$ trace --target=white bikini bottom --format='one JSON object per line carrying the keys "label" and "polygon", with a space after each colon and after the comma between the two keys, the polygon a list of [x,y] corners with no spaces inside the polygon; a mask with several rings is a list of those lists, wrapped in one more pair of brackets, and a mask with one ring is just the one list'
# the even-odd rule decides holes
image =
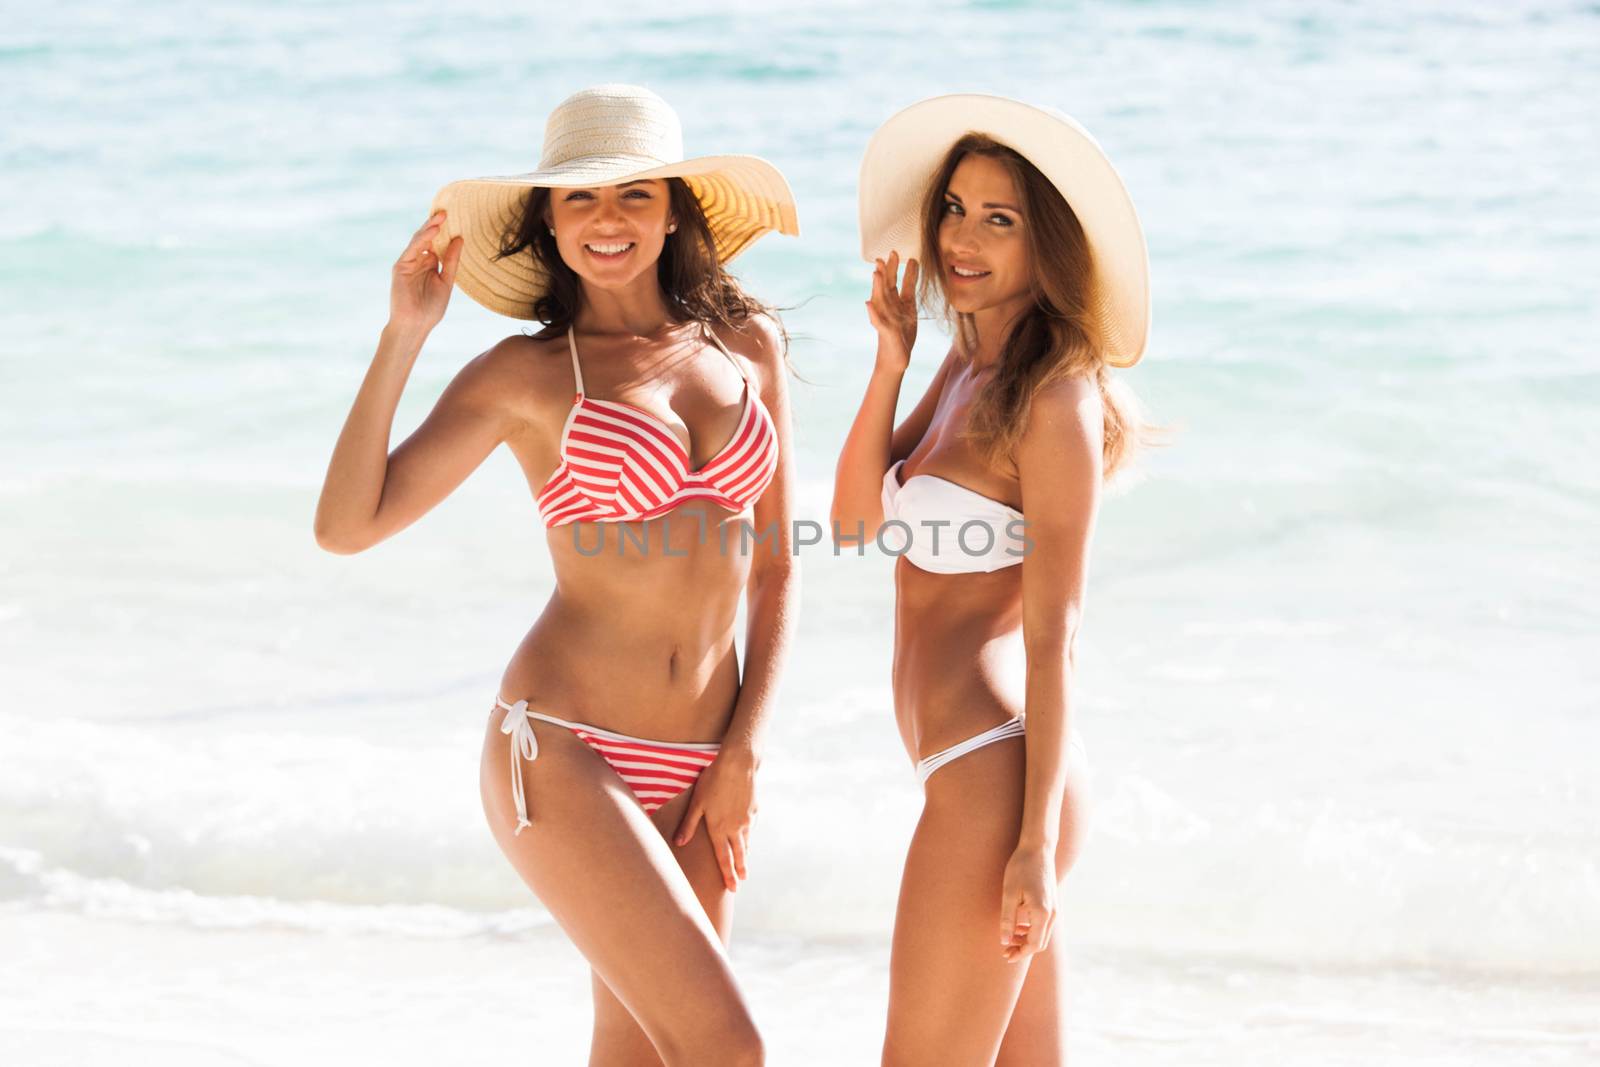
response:
{"label": "white bikini bottom", "polygon": [[[1019,716],[931,755],[919,761],[915,767],[919,781],[925,782],[929,775],[950,762],[992,743],[1014,737],[1021,737],[1025,735],[1024,720]],[[1076,746],[1087,760],[1086,746],[1075,726],[1070,732],[1069,746]]]}

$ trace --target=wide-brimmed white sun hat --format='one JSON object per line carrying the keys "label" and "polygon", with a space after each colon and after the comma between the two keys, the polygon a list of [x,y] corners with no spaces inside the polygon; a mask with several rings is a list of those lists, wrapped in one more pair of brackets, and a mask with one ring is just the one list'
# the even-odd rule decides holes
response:
{"label": "wide-brimmed white sun hat", "polygon": [[783,175],[769,162],[752,155],[728,154],[684,158],[681,123],[675,111],[659,96],[645,87],[607,83],[582,90],[559,103],[547,120],[543,150],[537,171],[522,174],[451,181],[435,195],[428,216],[443,208],[447,217],[433,240],[433,252],[441,257],[454,236],[464,238],[455,283],[474,300],[493,311],[515,318],[532,319],[534,302],[547,290],[548,278],[529,252],[496,260],[504,235],[518,223],[530,187],[594,187],[652,178],[681,177],[696,196],[707,219],[719,262],[725,264],[768,231],[799,235],[794,197]]}
{"label": "wide-brimmed white sun hat", "polygon": [[862,161],[859,180],[859,219],[862,255],[869,263],[898,250],[901,260],[921,257],[921,211],[928,185],[951,146],[968,132],[982,133],[1023,155],[1057,187],[1082,225],[1095,263],[1088,306],[1102,336],[1104,359],[1115,367],[1133,366],[1145,352],[1151,321],[1148,252],[1136,210],[1124,183],[1101,146],[1078,122],[1059,110],[986,93],[940,95],[915,103],[892,116],[872,136]]}

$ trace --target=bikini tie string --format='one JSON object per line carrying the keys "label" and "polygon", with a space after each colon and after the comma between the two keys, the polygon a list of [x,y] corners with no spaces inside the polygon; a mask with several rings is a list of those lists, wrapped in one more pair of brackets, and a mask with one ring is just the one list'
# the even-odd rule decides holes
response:
{"label": "bikini tie string", "polygon": [[510,706],[500,726],[500,731],[512,738],[509,746],[513,792],[518,818],[515,834],[519,835],[523,828],[531,826],[528,816],[522,776],[522,760],[535,760],[538,754],[538,744],[527,711],[528,702],[524,699]]}

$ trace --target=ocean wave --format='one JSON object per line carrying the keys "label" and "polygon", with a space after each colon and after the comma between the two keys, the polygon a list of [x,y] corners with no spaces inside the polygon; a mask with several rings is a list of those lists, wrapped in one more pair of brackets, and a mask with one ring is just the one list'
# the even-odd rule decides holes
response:
{"label": "ocean wave", "polygon": [[538,908],[517,908],[486,912],[474,912],[437,904],[353,904],[322,901],[294,901],[254,895],[204,895],[185,888],[156,889],[138,886],[116,877],[91,877],[46,864],[40,852],[0,846],[0,906],[65,911],[93,917],[142,922],[171,923],[206,929],[282,928],[322,934],[382,934],[431,938],[510,937],[552,925],[548,914]]}

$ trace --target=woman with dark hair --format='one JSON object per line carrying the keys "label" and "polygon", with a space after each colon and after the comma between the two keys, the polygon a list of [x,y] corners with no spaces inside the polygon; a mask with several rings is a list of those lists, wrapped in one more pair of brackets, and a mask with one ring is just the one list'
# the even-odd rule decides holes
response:
{"label": "woman with dark hair", "polygon": [[[523,468],[547,531],[557,587],[508,663],[487,720],[479,778],[488,823],[503,853],[592,965],[595,1008],[591,1064],[763,1063],[763,1047],[727,961],[732,894],[743,877],[763,733],[798,602],[798,575],[789,538],[792,475],[785,333],[770,309],[743,293],[723,267],[763,232],[798,233],[790,189],[775,168],[752,156],[683,157],[678,117],[654,92],[612,84],[573,94],[551,113],[538,172],[449,184],[393,269],[390,321],[332,456],[315,521],[318,544],[335,553],[359,553],[408,526],[445,498],[502,442]],[[391,418],[415,357],[444,312],[454,283],[492,311],[544,323],[539,333],[508,337],[465,365],[414,434],[389,453]],[[754,554],[726,528],[747,523],[776,533]],[[734,633],[740,593],[748,605],[742,678]]]}
{"label": "woman with dark hair", "polygon": [[[1103,478],[1125,464],[1146,431],[1129,394],[1109,377],[1108,367],[1135,364],[1145,347],[1150,315],[1145,244],[1133,206],[1109,161],[1081,126],[1058,112],[988,95],[964,94],[926,100],[895,115],[873,137],[862,166],[860,196],[863,255],[876,264],[868,313],[877,334],[876,365],[838,463],[832,517],[842,536],[872,537],[898,548],[893,681],[897,725],[924,789],[924,807],[906,859],[893,941],[885,1065],[1039,1065],[1063,1062],[1063,959],[1052,943],[1057,889],[1082,848],[1088,818],[1089,768],[1071,695],[1075,643],[1084,611],[1090,544]],[[893,424],[900,386],[917,332],[918,297],[950,322],[955,338],[923,397],[898,427]]]}

